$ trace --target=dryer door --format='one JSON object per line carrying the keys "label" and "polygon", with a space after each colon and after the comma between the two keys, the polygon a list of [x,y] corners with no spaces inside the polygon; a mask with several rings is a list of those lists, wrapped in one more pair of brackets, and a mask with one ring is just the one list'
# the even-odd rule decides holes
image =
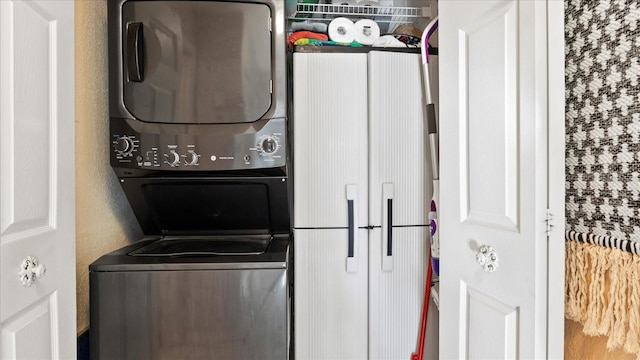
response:
{"label": "dryer door", "polygon": [[272,53],[271,8],[266,4],[220,1],[128,1],[123,4],[121,21],[123,94],[125,107],[137,118],[145,122],[164,123],[236,123],[257,121],[271,107]]}

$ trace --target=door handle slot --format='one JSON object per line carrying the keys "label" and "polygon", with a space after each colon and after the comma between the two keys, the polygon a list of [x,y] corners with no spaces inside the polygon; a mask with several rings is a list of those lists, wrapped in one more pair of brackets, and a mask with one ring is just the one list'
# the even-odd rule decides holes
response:
{"label": "door handle slot", "polygon": [[348,210],[348,252],[346,260],[346,271],[349,273],[354,273],[358,271],[358,260],[357,256],[358,252],[358,238],[357,193],[357,186],[353,184],[346,185],[346,195]]}
{"label": "door handle slot", "polygon": [[393,205],[394,189],[392,183],[383,183],[382,186],[382,271],[392,271],[393,267]]}
{"label": "door handle slot", "polygon": [[144,79],[144,62],[143,58],[144,54],[143,37],[143,24],[139,22],[127,24],[126,36],[127,58],[127,64],[128,80],[134,82],[142,82]]}

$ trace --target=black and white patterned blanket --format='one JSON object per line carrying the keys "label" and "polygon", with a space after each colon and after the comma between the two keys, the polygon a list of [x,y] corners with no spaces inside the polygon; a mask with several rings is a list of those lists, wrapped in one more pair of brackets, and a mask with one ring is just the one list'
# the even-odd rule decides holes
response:
{"label": "black and white patterned blanket", "polygon": [[566,155],[566,211],[567,231],[608,237],[640,243],[640,0],[565,0]]}

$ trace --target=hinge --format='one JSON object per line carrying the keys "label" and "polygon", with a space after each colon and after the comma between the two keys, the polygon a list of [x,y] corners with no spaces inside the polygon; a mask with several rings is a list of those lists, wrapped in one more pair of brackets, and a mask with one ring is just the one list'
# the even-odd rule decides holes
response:
{"label": "hinge", "polygon": [[546,225],[546,231],[547,235],[551,232],[554,226],[553,227],[552,221],[553,217],[550,211],[550,209],[547,209],[546,214],[546,221],[545,219]]}

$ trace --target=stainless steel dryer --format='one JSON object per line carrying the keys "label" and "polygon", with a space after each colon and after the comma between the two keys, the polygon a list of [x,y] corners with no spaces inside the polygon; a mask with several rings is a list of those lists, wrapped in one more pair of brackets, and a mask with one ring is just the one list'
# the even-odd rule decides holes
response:
{"label": "stainless steel dryer", "polygon": [[217,0],[201,1],[179,0],[110,0],[108,4],[109,58],[109,103],[111,144],[111,164],[119,177],[137,177],[160,171],[171,173],[197,172],[234,173],[246,176],[286,176],[287,124],[284,16],[284,5],[282,0]]}
{"label": "stainless steel dryer", "polygon": [[110,0],[108,5],[109,51],[110,162],[146,237],[129,246],[105,255],[90,265],[90,350],[92,359],[287,359],[290,351],[290,197],[285,63],[284,2],[280,0],[212,0],[208,1]]}

